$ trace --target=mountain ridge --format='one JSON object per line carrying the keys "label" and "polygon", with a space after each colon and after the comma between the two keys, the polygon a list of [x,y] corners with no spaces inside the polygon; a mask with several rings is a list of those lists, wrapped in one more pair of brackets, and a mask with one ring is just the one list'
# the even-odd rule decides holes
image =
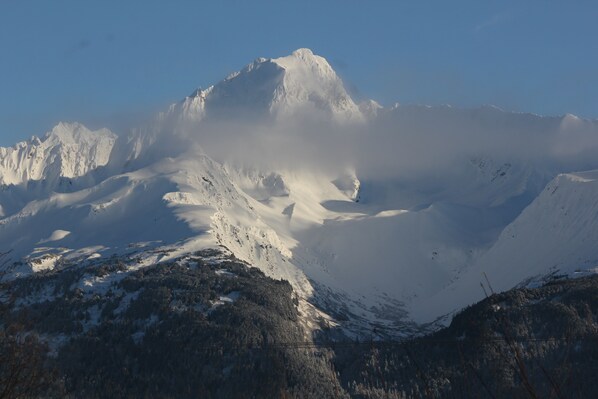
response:
{"label": "mountain ridge", "polygon": [[92,132],[81,124],[60,122],[41,139],[34,136],[30,140],[21,142],[12,147],[0,147],[0,184],[21,184],[31,180],[54,179],[60,177],[73,178],[82,176],[91,171],[108,163],[109,157],[116,139],[116,135],[107,129],[101,129]]}

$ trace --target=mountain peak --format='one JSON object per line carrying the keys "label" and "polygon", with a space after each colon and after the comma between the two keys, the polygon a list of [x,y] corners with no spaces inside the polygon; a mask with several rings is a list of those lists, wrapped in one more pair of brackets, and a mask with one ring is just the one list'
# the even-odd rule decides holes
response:
{"label": "mountain peak", "polygon": [[224,117],[228,118],[232,115],[253,118],[264,116],[279,118],[308,113],[325,114],[336,122],[359,121],[364,119],[363,113],[347,92],[342,81],[325,58],[315,54],[309,48],[301,48],[294,51],[289,55],[277,58],[258,58],[240,70],[229,75],[222,81],[204,90],[198,89],[180,103],[172,106],[168,114],[188,120],[198,121],[207,117]]}
{"label": "mountain peak", "polygon": [[112,142],[117,138],[110,130],[103,128],[96,131],[92,131],[82,124],[78,122],[65,122],[61,121],[48,132],[44,135],[44,142],[53,143],[72,144],[70,145],[78,144],[82,142],[90,143],[94,143],[101,140],[105,140]]}
{"label": "mountain peak", "polygon": [[286,115],[294,113],[299,109],[307,111],[323,112],[329,115],[332,119],[340,122],[351,121],[360,121],[365,118],[359,108],[347,92],[342,81],[325,58],[314,54],[310,49],[302,48],[295,51],[288,56],[270,60],[284,70],[284,75],[281,83],[274,94],[271,109],[279,115]]}
{"label": "mountain peak", "polygon": [[94,169],[107,163],[116,137],[112,132],[107,129],[91,131],[81,124],[76,122],[72,123],[60,122],[41,139],[35,136],[10,148],[0,148],[0,184],[20,184],[32,180],[40,180],[61,177],[73,178],[81,176]]}
{"label": "mountain peak", "polygon": [[297,66],[297,62],[298,63],[311,66],[321,66],[325,69],[329,70],[333,72],[332,68],[328,62],[324,57],[314,54],[313,51],[307,48],[301,48],[292,52],[290,55],[272,59],[272,61],[280,65],[285,68],[288,68],[293,66]]}
{"label": "mountain peak", "polygon": [[338,79],[336,73],[325,58],[314,54],[309,48],[301,48],[294,51],[290,55],[272,59],[271,62],[275,63],[287,71],[293,71],[302,70],[304,76],[310,74],[319,75],[322,77],[329,79]]}
{"label": "mountain peak", "polygon": [[89,131],[86,127],[81,124],[77,122],[65,122],[61,121],[50,130],[50,131],[45,134],[44,138],[46,139],[57,138],[62,141],[71,141],[75,138],[73,137],[88,133]]}
{"label": "mountain peak", "polygon": [[294,56],[301,57],[309,57],[309,56],[313,57],[315,55],[314,54],[311,49],[307,48],[300,48],[292,52],[293,57]]}

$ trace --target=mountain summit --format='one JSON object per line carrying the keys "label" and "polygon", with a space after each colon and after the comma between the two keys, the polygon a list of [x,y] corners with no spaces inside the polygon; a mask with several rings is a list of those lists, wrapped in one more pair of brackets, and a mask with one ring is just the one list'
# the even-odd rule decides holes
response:
{"label": "mountain summit", "polygon": [[325,58],[314,54],[310,49],[301,48],[295,51],[289,56],[271,59],[259,58],[215,85],[203,90],[199,89],[179,103],[172,106],[170,112],[192,120],[197,120],[209,117],[231,116],[231,111],[239,117],[247,117],[252,118],[270,115],[277,118],[316,112],[321,112],[339,122],[354,121],[361,121],[363,116],[359,108],[347,92],[341,80]]}

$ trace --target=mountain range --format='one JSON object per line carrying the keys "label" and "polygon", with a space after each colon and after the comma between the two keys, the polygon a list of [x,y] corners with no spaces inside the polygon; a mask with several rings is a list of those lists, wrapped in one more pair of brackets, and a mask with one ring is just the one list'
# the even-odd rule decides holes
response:
{"label": "mountain range", "polygon": [[[491,105],[468,110],[446,106],[394,105],[386,108],[372,100],[356,101],[328,62],[308,49],[300,49],[287,56],[273,59],[259,58],[208,89],[199,89],[128,132],[91,131],[79,123],[60,123],[42,138],[34,138],[0,150],[0,265],[3,281],[13,281],[36,273],[123,256],[136,259],[127,265],[132,270],[180,259],[203,249],[218,248],[260,269],[271,278],[289,281],[299,302],[299,316],[308,331],[334,325],[348,336],[411,336],[447,325],[454,313],[494,292],[538,284],[557,275],[580,276],[595,272],[598,261],[598,122],[569,115],[550,117],[504,111]],[[116,274],[88,281],[86,290],[99,290]]]}

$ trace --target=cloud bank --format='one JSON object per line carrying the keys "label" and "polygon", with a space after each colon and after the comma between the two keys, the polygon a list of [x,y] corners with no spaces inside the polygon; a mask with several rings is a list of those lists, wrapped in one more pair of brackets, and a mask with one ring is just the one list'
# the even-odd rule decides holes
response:
{"label": "cloud bank", "polygon": [[210,119],[196,123],[171,122],[163,127],[153,156],[164,156],[200,149],[218,161],[249,165],[263,169],[310,168],[337,174],[352,168],[363,179],[413,179],[419,176],[442,175],[473,158],[489,157],[501,162],[524,162],[551,169],[572,170],[598,168],[598,123],[568,115],[561,117],[543,117],[535,115],[506,112],[491,106],[474,109],[459,109],[448,107],[407,106],[381,112],[378,117],[366,123],[340,124],[326,121],[318,115],[302,114],[300,118],[281,120]]}

